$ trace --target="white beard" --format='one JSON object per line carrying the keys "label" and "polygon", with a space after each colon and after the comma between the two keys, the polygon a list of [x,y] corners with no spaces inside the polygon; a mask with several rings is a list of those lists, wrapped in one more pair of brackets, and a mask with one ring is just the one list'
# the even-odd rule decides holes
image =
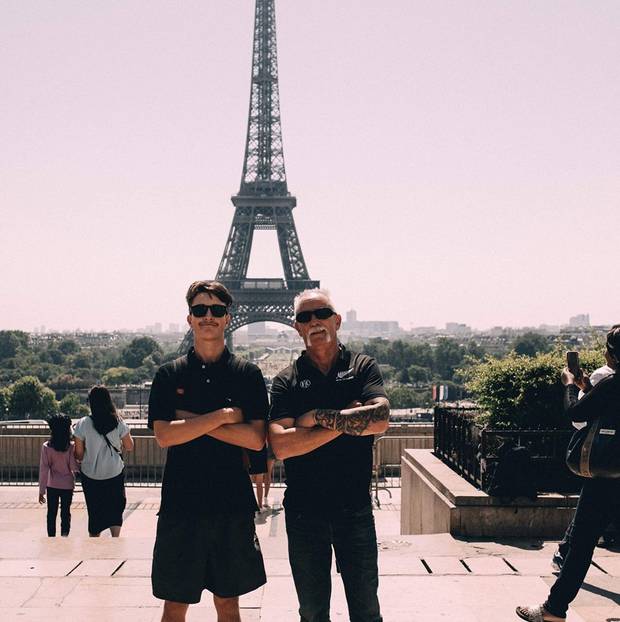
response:
{"label": "white beard", "polygon": [[312,343],[314,337],[322,335],[325,343],[331,343],[332,339],[332,335],[326,330],[322,330],[314,333],[309,334],[306,336],[305,343],[306,347],[310,347]]}

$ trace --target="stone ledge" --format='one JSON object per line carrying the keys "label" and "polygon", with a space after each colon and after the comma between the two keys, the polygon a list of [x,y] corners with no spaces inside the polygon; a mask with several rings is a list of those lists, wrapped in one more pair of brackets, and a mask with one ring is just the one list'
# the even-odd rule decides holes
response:
{"label": "stone ledge", "polygon": [[436,457],[431,450],[404,450],[401,460],[402,485],[401,534],[423,534],[448,532],[452,535],[472,537],[534,537],[557,538],[561,536],[571,518],[578,499],[578,495],[543,494],[535,501],[520,499],[509,502],[489,495],[477,489]]}

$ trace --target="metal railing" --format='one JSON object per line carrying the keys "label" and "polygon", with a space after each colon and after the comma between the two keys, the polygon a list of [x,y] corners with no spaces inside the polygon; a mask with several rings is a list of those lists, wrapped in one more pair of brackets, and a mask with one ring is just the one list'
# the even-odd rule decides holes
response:
{"label": "metal railing", "polygon": [[486,428],[476,423],[475,418],[479,411],[473,409],[450,409],[436,408],[434,420],[434,450],[436,455],[461,476],[477,487],[488,492],[499,460],[500,448],[503,443],[526,447],[529,451],[536,475],[535,485],[539,492],[553,492],[570,493],[579,489],[580,481],[569,472],[565,465],[566,448],[572,435],[572,430],[556,429],[524,430]]}
{"label": "metal railing", "polygon": [[401,488],[401,457],[404,449],[431,449],[433,445],[433,437],[429,435],[410,436],[402,435],[385,435],[376,439],[373,448],[373,474],[371,484],[374,504],[379,508],[381,504],[379,494],[380,490],[386,492],[391,500],[391,488]]}

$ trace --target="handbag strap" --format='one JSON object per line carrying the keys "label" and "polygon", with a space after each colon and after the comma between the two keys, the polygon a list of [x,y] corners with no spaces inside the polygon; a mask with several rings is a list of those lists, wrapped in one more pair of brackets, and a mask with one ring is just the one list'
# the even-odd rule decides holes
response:
{"label": "handbag strap", "polygon": [[582,446],[580,460],[580,471],[582,476],[592,478],[593,476],[590,469],[590,461],[594,440],[600,426],[600,418],[598,418],[592,422]]}

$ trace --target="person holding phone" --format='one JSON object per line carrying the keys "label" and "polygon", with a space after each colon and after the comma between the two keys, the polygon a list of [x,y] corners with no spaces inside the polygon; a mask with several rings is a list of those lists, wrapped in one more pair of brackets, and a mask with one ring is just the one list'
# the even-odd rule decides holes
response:
{"label": "person holding phone", "polygon": [[[620,517],[620,478],[587,478],[584,482],[573,521],[573,527],[569,550],[559,575],[551,589],[544,604],[533,606],[518,606],[515,611],[520,618],[532,622],[558,622],[565,620],[568,607],[579,591],[589,568],[595,546],[608,524],[615,518]],[[565,410],[573,422],[590,422],[602,416],[620,417],[620,375],[616,372],[620,366],[620,324],[616,324],[608,332],[606,342],[607,362],[614,372],[593,387],[581,369],[573,369],[574,373],[567,368],[562,371],[561,379],[565,387]],[[583,399],[578,399],[579,389],[585,392]]]}
{"label": "person holding phone", "polygon": [[[569,550],[574,522],[571,521],[562,540],[554,553],[552,560],[552,567],[559,572],[562,567]],[[593,371],[590,375],[585,377],[584,381],[589,382],[592,388],[606,377],[614,373],[614,369],[609,365],[612,364],[609,354],[605,348],[605,356],[606,364]],[[573,353],[577,355],[576,360],[572,352],[567,352],[567,366],[570,372],[571,365],[576,365],[579,370],[578,352]],[[580,429],[586,426],[587,422],[577,422],[573,421],[572,424],[575,429]],[[578,399],[582,399],[586,392],[580,389]]]}

